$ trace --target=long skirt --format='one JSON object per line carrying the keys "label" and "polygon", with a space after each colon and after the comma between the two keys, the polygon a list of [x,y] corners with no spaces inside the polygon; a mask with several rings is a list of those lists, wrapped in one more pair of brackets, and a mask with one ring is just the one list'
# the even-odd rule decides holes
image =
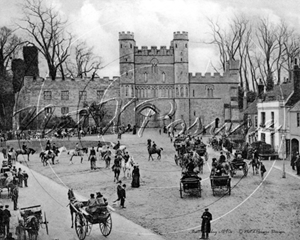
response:
{"label": "long skirt", "polygon": [[137,176],[134,175],[132,179],[132,185],[131,183],[132,187],[134,187],[138,188],[140,185],[140,178],[141,177]]}

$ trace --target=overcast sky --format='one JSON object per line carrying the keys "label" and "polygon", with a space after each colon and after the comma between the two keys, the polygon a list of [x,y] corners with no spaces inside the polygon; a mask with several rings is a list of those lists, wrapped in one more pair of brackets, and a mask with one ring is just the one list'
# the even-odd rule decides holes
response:
{"label": "overcast sky", "polygon": [[[69,29],[81,39],[87,41],[89,45],[95,47],[95,53],[101,56],[103,61],[103,65],[109,64],[98,74],[101,76],[119,76],[119,67],[118,63],[119,51],[118,33],[121,31],[129,31],[134,32],[137,47],[146,46],[150,47],[153,46],[170,46],[174,31],[187,31],[189,34],[189,71],[193,73],[211,71],[210,61],[216,66],[218,62],[218,52],[210,45],[202,43],[210,39],[207,18],[218,20],[225,26],[229,19],[234,15],[241,14],[254,17],[260,15],[268,18],[275,23],[279,22],[283,17],[289,25],[299,28],[300,24],[300,0],[238,0],[46,0],[47,4],[52,3],[64,15],[69,18]],[[18,4],[23,0],[0,0],[0,25],[13,27],[13,25],[21,14],[21,10]]]}

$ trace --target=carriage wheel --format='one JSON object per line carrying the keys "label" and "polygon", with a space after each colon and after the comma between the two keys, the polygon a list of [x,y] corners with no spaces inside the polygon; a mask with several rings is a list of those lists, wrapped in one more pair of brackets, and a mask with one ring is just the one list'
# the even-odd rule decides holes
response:
{"label": "carriage wheel", "polygon": [[91,234],[92,228],[93,225],[91,224],[87,221],[87,232],[86,236],[89,236]]}
{"label": "carriage wheel", "polygon": [[86,234],[88,230],[88,223],[86,219],[82,214],[78,213],[77,213],[75,217],[75,228],[77,236],[78,236],[79,240],[84,240],[86,236]]}
{"label": "carriage wheel", "polygon": [[110,213],[105,222],[99,223],[99,227],[102,234],[102,235],[106,237],[107,236],[111,233],[112,225],[112,221]]}
{"label": "carriage wheel", "polygon": [[183,192],[182,194],[183,190],[182,183],[180,181],[180,191],[179,189],[180,193],[180,197],[183,198]]}
{"label": "carriage wheel", "polygon": [[47,235],[49,235],[48,222],[46,216],[46,212],[44,212],[44,222]]}

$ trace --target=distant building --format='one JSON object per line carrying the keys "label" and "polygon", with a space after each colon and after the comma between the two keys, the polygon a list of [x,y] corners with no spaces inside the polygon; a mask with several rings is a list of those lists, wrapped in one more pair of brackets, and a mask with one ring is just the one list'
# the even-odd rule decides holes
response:
{"label": "distant building", "polygon": [[[112,80],[105,78],[95,78],[93,82],[88,79],[69,79],[63,80],[59,78],[52,80],[50,78],[44,79],[37,77],[38,69],[35,65],[31,68],[34,73],[25,78],[24,85],[17,95],[15,110],[28,106],[36,106],[40,109],[50,104],[55,106],[54,115],[60,116],[69,112],[75,112],[86,104],[99,101],[104,94],[105,99],[114,98],[121,98],[123,106],[133,98],[137,99],[121,114],[121,122],[125,125],[129,124],[141,126],[148,113],[154,114],[147,127],[160,127],[178,119],[184,120],[188,126],[192,124],[198,116],[201,120],[202,124],[206,125],[218,118],[221,126],[224,122],[240,123],[238,100],[238,92],[239,80],[238,73],[239,61],[230,61],[223,76],[218,73],[193,74],[189,72],[188,51],[189,47],[188,32],[174,32],[173,39],[169,48],[145,47],[138,48],[134,39],[134,34],[130,32],[119,32],[120,67],[120,77],[116,77]],[[161,121],[160,117],[166,115],[173,107],[177,110],[172,118]],[[111,110],[116,104],[113,100],[110,104]],[[90,125],[96,124],[91,120]],[[15,127],[18,121],[16,116]],[[85,114],[83,110],[81,114]]]}
{"label": "distant building", "polygon": [[293,70],[290,74],[290,80],[280,85],[275,86],[274,90],[266,93],[263,99],[258,100],[257,106],[258,116],[258,122],[259,126],[258,131],[258,140],[260,140],[270,144],[278,151],[280,157],[284,157],[292,152],[299,151],[300,129],[300,88],[300,69],[296,63]]}

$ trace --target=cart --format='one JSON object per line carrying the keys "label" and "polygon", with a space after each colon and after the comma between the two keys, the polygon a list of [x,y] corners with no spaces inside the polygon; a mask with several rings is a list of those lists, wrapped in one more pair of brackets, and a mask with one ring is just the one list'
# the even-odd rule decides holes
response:
{"label": "cart", "polygon": [[199,197],[201,197],[201,178],[196,175],[198,174],[194,174],[184,173],[182,179],[181,177],[180,186],[180,197],[183,198],[183,193],[186,193],[195,194]]}
{"label": "cart", "polygon": [[[48,222],[46,216],[45,211],[43,215],[41,205],[37,205],[28,207],[22,208],[21,207],[19,211],[20,213],[20,217],[18,220],[19,224],[17,227],[17,233],[19,236],[18,240],[19,239],[30,240],[36,240],[39,232],[40,228],[45,228],[47,234],[47,236],[49,232],[48,229]],[[27,236],[28,233],[28,238]]]}
{"label": "cart", "polygon": [[75,219],[75,230],[77,235],[80,240],[84,240],[90,233],[93,225],[98,224],[101,232],[103,236],[107,237],[111,232],[112,228],[112,222],[111,215],[108,209],[104,206],[100,208],[99,207],[99,211],[97,211],[92,214],[88,213],[85,208],[87,206],[87,202],[85,201],[83,202],[82,203],[82,207],[74,208],[76,212]]}
{"label": "cart", "polygon": [[211,174],[210,177],[211,183],[211,187],[213,192],[213,196],[215,196],[217,192],[221,192],[224,194],[232,195],[231,194],[231,179],[229,175],[217,176],[213,174]]}

